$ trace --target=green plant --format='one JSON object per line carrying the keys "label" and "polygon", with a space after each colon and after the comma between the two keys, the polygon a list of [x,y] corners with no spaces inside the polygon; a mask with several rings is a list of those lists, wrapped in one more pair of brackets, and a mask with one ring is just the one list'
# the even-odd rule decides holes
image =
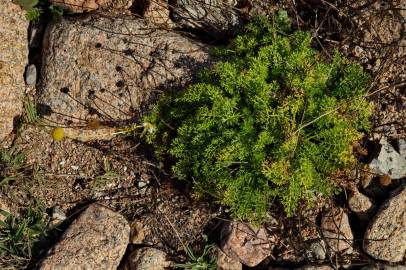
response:
{"label": "green plant", "polygon": [[91,182],[90,180],[90,186],[92,189],[96,189],[101,187],[105,187],[106,185],[112,181],[120,178],[120,175],[113,170],[110,163],[107,158],[104,158],[103,163],[103,174],[100,175],[95,177]]}
{"label": "green plant", "polygon": [[309,33],[292,30],[286,12],[281,12],[269,20],[263,17],[256,17],[229,46],[216,52],[225,59],[212,68],[201,73],[197,81],[183,92],[164,95],[150,114],[144,120],[154,125],[155,129],[146,139],[155,146],[159,158],[170,157],[176,159],[173,171],[179,179],[192,180],[198,195],[209,194],[231,208],[234,215],[240,219],[261,220],[275,199],[283,205],[287,215],[292,215],[301,201],[311,202],[318,194],[330,195],[337,190],[331,176],[339,170],[348,168],[357,162],[352,154],[352,146],[370,126],[371,106],[363,97],[370,79],[360,66],[350,63],[336,52],[334,58],[327,61],[311,46],[312,37]]}
{"label": "green plant", "polygon": [[186,247],[185,251],[188,257],[188,261],[184,264],[177,264],[176,267],[178,268],[190,270],[214,270],[217,268],[216,259],[212,254],[214,249],[215,249],[215,245],[213,244],[211,245],[206,245],[201,255],[197,257],[189,247]]}
{"label": "green plant", "polygon": [[61,17],[62,17],[66,9],[61,6],[51,4],[46,0],[13,0],[13,3],[20,5],[26,12],[26,19],[30,21],[38,21],[43,17],[47,18],[49,14],[50,16],[53,20],[57,20]]}
{"label": "green plant", "polygon": [[14,153],[12,149],[8,150],[0,150],[0,186],[7,185],[11,181],[13,181],[17,179],[24,178],[25,160],[25,155],[22,153]]}
{"label": "green plant", "polygon": [[41,10],[36,6],[39,4],[39,0],[13,0],[13,3],[20,5],[26,12],[26,16],[27,20],[31,21],[35,21],[39,20],[41,14]]}
{"label": "green plant", "polygon": [[24,114],[25,122],[29,124],[34,124],[38,123],[41,119],[40,115],[38,113],[34,103],[29,99],[27,98],[24,102],[25,116]]}
{"label": "green plant", "polygon": [[14,216],[7,212],[0,209],[0,216],[4,216],[5,220],[0,222],[0,269],[23,269],[29,262],[31,258],[35,253],[33,248],[40,238],[45,235],[45,231],[46,225],[43,218],[44,212],[44,208],[40,207],[33,208],[29,207],[25,211],[21,217]]}

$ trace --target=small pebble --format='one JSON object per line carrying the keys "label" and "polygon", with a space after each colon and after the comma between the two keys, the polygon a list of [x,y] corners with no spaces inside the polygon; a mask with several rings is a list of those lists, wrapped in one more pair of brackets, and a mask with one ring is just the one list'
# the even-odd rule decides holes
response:
{"label": "small pebble", "polygon": [[26,84],[31,86],[36,84],[37,75],[37,71],[35,65],[31,64],[32,65],[27,66],[25,74],[25,78]]}

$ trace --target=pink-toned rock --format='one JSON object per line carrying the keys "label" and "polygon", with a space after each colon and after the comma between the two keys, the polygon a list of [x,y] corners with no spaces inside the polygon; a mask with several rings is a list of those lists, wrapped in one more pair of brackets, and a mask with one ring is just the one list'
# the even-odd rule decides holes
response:
{"label": "pink-toned rock", "polygon": [[60,241],[52,248],[47,256],[41,264],[40,270],[52,270],[93,269],[116,270],[126,250],[129,240],[130,229],[128,223],[124,217],[99,204],[93,204],[88,207],[70,226],[63,234]]}
{"label": "pink-toned rock", "polygon": [[375,259],[388,261],[391,262],[400,262],[404,260],[406,253],[406,188],[402,188],[404,189],[397,193],[382,205],[374,219],[370,224],[365,234],[364,239],[363,247],[366,252]]}
{"label": "pink-toned rock", "polygon": [[25,12],[18,5],[13,4],[11,0],[0,0],[0,109],[0,145],[12,131],[14,127],[14,123],[23,112],[23,101],[25,87],[24,78],[24,74],[25,68],[28,62],[28,38],[27,36],[29,23],[25,17]]}
{"label": "pink-toned rock", "polygon": [[350,209],[362,220],[366,220],[370,219],[376,209],[376,207],[373,201],[373,200],[359,192],[356,188],[351,193],[348,200],[348,204]]}
{"label": "pink-toned rock", "polygon": [[242,270],[242,265],[239,261],[232,258],[228,256],[220,249],[218,249],[217,262],[217,270]]}
{"label": "pink-toned rock", "polygon": [[325,239],[327,245],[332,252],[341,252],[352,253],[353,238],[353,234],[349,222],[348,216],[343,209],[339,208],[333,208],[328,211],[322,216],[321,225],[322,232]]}
{"label": "pink-toned rock", "polygon": [[223,226],[221,233],[221,248],[224,253],[231,258],[239,261],[243,264],[252,267],[256,266],[269,256],[271,255],[274,245],[276,241],[275,237],[271,237],[263,227],[258,228],[239,222],[228,222]]}
{"label": "pink-toned rock", "polygon": [[166,27],[170,27],[174,25],[170,18],[170,14],[169,5],[167,1],[168,0],[155,0],[153,1],[149,1],[144,11],[143,17],[152,23],[158,26]]}
{"label": "pink-toned rock", "polygon": [[168,268],[172,263],[166,259],[166,253],[160,250],[153,248],[146,247],[144,248],[140,248],[133,251],[127,259],[125,264],[122,270],[163,270]]}

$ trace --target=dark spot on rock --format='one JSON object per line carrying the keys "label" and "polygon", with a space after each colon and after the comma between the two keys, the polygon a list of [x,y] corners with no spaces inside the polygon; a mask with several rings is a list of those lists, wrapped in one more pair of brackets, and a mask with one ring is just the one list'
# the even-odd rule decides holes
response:
{"label": "dark spot on rock", "polygon": [[123,50],[123,52],[126,56],[130,56],[133,55],[134,51],[133,49],[125,49],[127,50]]}
{"label": "dark spot on rock", "polygon": [[100,43],[96,43],[95,46],[95,48],[101,48],[102,46],[102,44]]}
{"label": "dark spot on rock", "polygon": [[98,115],[98,111],[94,108],[90,106],[88,106],[87,109],[89,114],[92,115]]}
{"label": "dark spot on rock", "polygon": [[88,97],[90,100],[94,100],[96,98],[95,91],[93,90],[89,90],[88,93]]}
{"label": "dark spot on rock", "polygon": [[122,67],[117,65],[115,69],[116,69],[117,72],[122,72],[123,70],[123,68]]}
{"label": "dark spot on rock", "polygon": [[106,89],[105,88],[101,88],[99,91],[102,93],[106,92]]}
{"label": "dark spot on rock", "polygon": [[60,90],[60,92],[64,94],[68,94],[69,92],[70,91],[68,87],[62,87]]}
{"label": "dark spot on rock", "polygon": [[39,103],[38,105],[37,103],[37,112],[42,116],[50,116],[53,112],[52,108],[48,105]]}
{"label": "dark spot on rock", "polygon": [[125,86],[125,82],[122,80],[120,80],[116,82],[116,86],[120,88],[124,87]]}

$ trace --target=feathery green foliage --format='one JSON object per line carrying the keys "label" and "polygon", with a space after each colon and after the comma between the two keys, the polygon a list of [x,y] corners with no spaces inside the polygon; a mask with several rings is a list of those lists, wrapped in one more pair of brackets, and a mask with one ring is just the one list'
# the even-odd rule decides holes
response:
{"label": "feathery green foliage", "polygon": [[352,152],[352,143],[360,138],[370,127],[369,118],[372,109],[370,104],[361,97],[366,91],[370,77],[357,65],[352,64],[337,53],[332,60],[326,61],[311,46],[311,37],[309,33],[292,30],[286,12],[281,12],[269,20],[263,17],[256,17],[228,47],[217,51],[225,60],[200,74],[198,81],[183,92],[163,96],[150,114],[145,120],[155,126],[156,130],[147,139],[154,145],[160,158],[170,156],[176,160],[173,170],[179,179],[193,180],[196,192],[209,194],[231,208],[235,216],[242,219],[261,220],[275,198],[280,202],[289,216],[293,214],[300,201],[312,201],[317,194],[331,195],[336,189],[331,180],[331,174],[339,169],[351,166],[355,161]]}

